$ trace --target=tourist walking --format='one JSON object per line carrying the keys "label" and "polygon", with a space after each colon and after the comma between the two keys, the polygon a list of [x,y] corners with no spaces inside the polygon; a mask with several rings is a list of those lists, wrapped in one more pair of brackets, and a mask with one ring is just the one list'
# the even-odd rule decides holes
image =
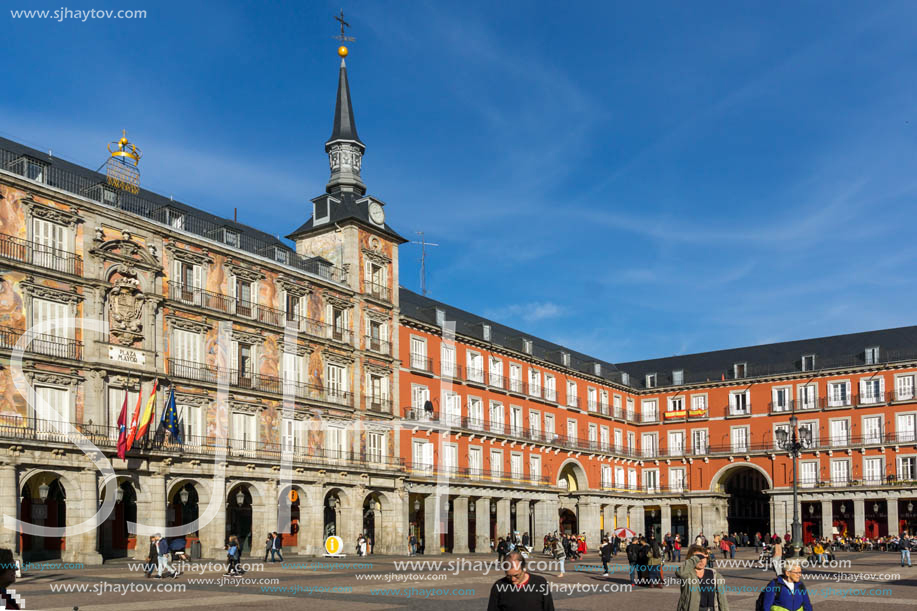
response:
{"label": "tourist walking", "polygon": [[801,579],[802,570],[801,565],[801,560],[796,558],[786,560],[783,565],[784,573],[770,582],[758,597],[762,602],[761,608],[765,611],[814,611],[806,588]]}
{"label": "tourist walking", "polygon": [[662,588],[662,574],[663,554],[658,541],[651,535],[647,545],[648,566],[647,575],[648,586],[655,588]]}
{"label": "tourist walking", "polygon": [[899,545],[901,566],[904,567],[906,562],[907,566],[911,567],[911,549],[913,541],[908,535],[907,531],[904,531],[899,540]]}
{"label": "tourist walking", "polygon": [[541,576],[528,573],[526,569],[526,561],[520,551],[514,551],[507,554],[505,576],[495,582],[491,589],[487,611],[554,611],[554,605],[547,580]]}
{"label": "tourist walking", "polygon": [[268,562],[268,557],[271,553],[273,549],[273,539],[274,541],[273,533],[269,532],[265,540],[264,545],[265,545],[264,562]]}
{"label": "tourist walking", "polygon": [[625,552],[629,563],[629,577],[632,587],[637,585],[639,561],[639,555],[642,548],[638,541],[637,537],[633,537],[630,544],[626,548]]}
{"label": "tourist walking", "polygon": [[725,579],[713,569],[707,566],[708,555],[704,548],[698,545],[692,545],[687,550],[685,563],[676,570],[676,575],[680,580],[680,595],[676,611],[729,611],[725,587]]}
{"label": "tourist walking", "polygon": [[498,562],[502,565],[503,562],[508,552],[508,545],[504,538],[500,536],[498,543],[496,547],[496,551],[498,558]]}
{"label": "tourist walking", "polygon": [[236,576],[240,574],[239,563],[241,556],[241,548],[238,537],[235,535],[230,535],[226,548],[227,552],[227,570],[224,576]]}
{"label": "tourist walking", "polygon": [[162,578],[164,573],[168,577],[177,577],[178,573],[171,564],[171,556],[168,543],[158,532],[156,535],[157,541],[158,563],[157,578]]}
{"label": "tourist walking", "polygon": [[149,542],[148,555],[146,559],[147,563],[145,567],[145,577],[150,578],[153,572],[158,567],[158,547],[156,539],[156,535],[150,536]]}
{"label": "tourist walking", "polygon": [[771,563],[777,577],[780,577],[783,573],[783,545],[780,539],[776,537],[776,541],[773,545]]}
{"label": "tourist walking", "polygon": [[603,565],[604,572],[603,576],[608,577],[609,575],[609,571],[608,564],[611,560],[612,554],[612,546],[607,537],[603,541],[603,543],[599,550],[600,552]]}
{"label": "tourist walking", "polygon": [[273,533],[271,553],[271,562],[275,562],[275,555],[279,558],[280,562],[283,562],[282,547],[283,547],[282,540],[282,534],[275,531]]}

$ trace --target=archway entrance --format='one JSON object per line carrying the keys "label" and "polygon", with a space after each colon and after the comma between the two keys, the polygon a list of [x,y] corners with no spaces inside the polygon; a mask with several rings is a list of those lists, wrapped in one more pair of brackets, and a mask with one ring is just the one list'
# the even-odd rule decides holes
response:
{"label": "archway entrance", "polygon": [[756,532],[766,533],[771,532],[769,504],[769,498],[765,492],[769,487],[767,480],[762,473],[752,467],[739,467],[723,475],[723,489],[728,495],[727,520],[729,533],[747,533],[752,538]]}
{"label": "archway entrance", "polygon": [[[367,540],[367,553],[371,553],[373,547],[379,543],[379,537],[381,537],[382,521],[382,504],[380,500],[377,496],[371,494],[364,499],[363,508],[363,517],[362,532]],[[378,523],[379,529],[376,528]]]}
{"label": "archway entrance", "polygon": [[252,544],[252,496],[247,485],[238,485],[229,492],[227,500],[226,531],[226,539],[231,535],[236,535],[242,547],[243,553],[250,552]]}
{"label": "archway entrance", "polygon": [[298,546],[298,535],[300,528],[300,506],[301,498],[298,490],[294,488],[289,488],[282,496],[281,503],[285,505],[289,508],[288,519],[286,513],[278,508],[278,522],[279,528],[278,532],[282,534],[282,542],[284,547],[289,547],[294,548]]}
{"label": "archway entrance", "polygon": [[[66,527],[66,495],[60,479],[49,473],[44,473],[35,476],[23,487],[20,514],[22,521],[46,527]],[[65,547],[65,539],[61,537],[45,537],[20,534],[20,548],[24,562],[32,562],[50,559],[59,559]]]}
{"label": "archway entrance", "polygon": [[577,520],[575,513],[569,509],[560,509],[559,514],[559,527],[560,533],[564,533],[569,535],[578,533]]}
{"label": "archway entrance", "polygon": [[[129,550],[133,550],[136,545],[136,535],[128,532],[128,522],[137,522],[136,492],[130,481],[124,481],[118,487],[116,493],[116,503],[113,510],[99,529],[99,550],[104,559],[127,557]],[[108,488],[103,488],[103,501]]]}
{"label": "archway entrance", "polygon": [[329,492],[326,496],[324,502],[324,519],[323,528],[324,538],[331,536],[335,536],[340,534],[339,530],[338,515],[341,509],[341,500],[336,492]]}

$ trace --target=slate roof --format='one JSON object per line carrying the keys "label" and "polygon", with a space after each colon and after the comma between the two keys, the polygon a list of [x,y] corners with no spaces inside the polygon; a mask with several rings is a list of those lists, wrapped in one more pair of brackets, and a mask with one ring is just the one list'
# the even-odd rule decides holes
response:
{"label": "slate roof", "polygon": [[329,226],[333,227],[335,222],[340,223],[356,220],[387,235],[400,244],[408,241],[394,230],[387,222],[381,227],[370,221],[368,210],[369,197],[351,192],[339,191],[331,194],[325,194],[314,199],[315,201],[329,196],[339,201],[329,205],[329,219],[315,226],[311,216],[306,222],[286,237],[294,240],[298,237],[318,229],[327,230]]}
{"label": "slate roof", "polygon": [[[592,363],[601,363],[601,378],[639,389],[645,389],[645,375],[657,373],[656,387],[672,386],[672,371],[683,370],[685,384],[735,379],[733,366],[738,363],[746,364],[746,378],[802,371],[801,360],[803,355],[815,355],[815,370],[866,365],[865,352],[867,347],[879,347],[879,362],[917,360],[917,326],[912,326],[784,342],[613,364],[570,349],[421,295],[401,287],[400,292],[401,312],[403,316],[436,325],[436,308],[444,310],[446,320],[455,320],[456,333],[483,341],[483,324],[491,324],[492,343],[522,352],[522,338],[533,340],[532,355],[562,367],[561,351],[569,352],[571,356],[570,369],[592,375]],[[629,379],[621,377],[625,372]]]}
{"label": "slate roof", "polygon": [[346,70],[346,64],[342,57],[340,69],[332,134],[328,141],[331,142],[337,140],[351,140],[363,144],[359,139],[357,133]]}

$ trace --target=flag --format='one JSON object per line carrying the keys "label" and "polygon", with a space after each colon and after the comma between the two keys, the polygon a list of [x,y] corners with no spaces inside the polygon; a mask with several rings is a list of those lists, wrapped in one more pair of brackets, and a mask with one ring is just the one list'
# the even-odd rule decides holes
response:
{"label": "flag", "polygon": [[118,420],[118,426],[119,428],[117,444],[117,454],[120,459],[124,459],[127,451],[127,406],[128,392],[125,388],[125,395],[121,411]]}
{"label": "flag", "polygon": [[163,411],[159,427],[161,430],[169,432],[172,440],[179,444],[183,443],[181,427],[178,418],[175,400],[174,386],[173,387],[166,405]]}
{"label": "flag", "polygon": [[127,432],[126,447],[126,452],[130,451],[137,436],[136,433],[141,410],[142,390],[138,395],[137,403],[131,419],[131,422]]}
{"label": "flag", "polygon": [[144,436],[148,430],[152,417],[155,404],[158,382],[156,378],[152,392],[148,400],[138,427],[136,437],[140,438]]}

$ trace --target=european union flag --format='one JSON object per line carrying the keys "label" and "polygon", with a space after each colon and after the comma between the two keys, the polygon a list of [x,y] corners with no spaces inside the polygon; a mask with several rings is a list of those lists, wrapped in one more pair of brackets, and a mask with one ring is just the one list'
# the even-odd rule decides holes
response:
{"label": "european union flag", "polygon": [[183,444],[182,428],[180,425],[176,408],[174,386],[170,393],[169,399],[163,412],[160,424],[161,429],[170,433],[173,440],[179,444]]}

